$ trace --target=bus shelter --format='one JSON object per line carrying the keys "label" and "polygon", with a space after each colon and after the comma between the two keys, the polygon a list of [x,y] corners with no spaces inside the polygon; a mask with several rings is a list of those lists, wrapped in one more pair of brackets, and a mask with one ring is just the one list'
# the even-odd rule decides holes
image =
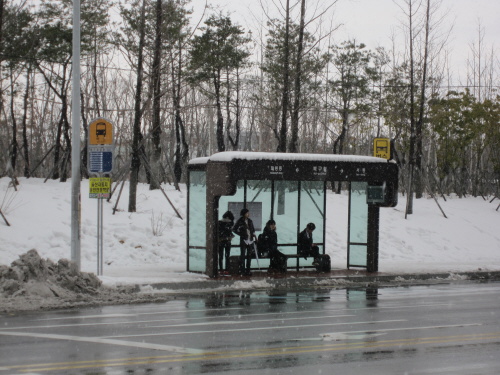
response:
{"label": "bus shelter", "polygon": [[[319,246],[321,254],[325,254],[325,235],[328,230],[326,219],[326,196],[327,182],[347,182],[349,193],[347,255],[347,268],[355,267],[364,268],[369,272],[378,272],[379,228],[379,207],[394,207],[397,203],[398,181],[398,168],[396,163],[378,157],[364,156],[284,153],[243,152],[221,152],[208,157],[192,159],[188,165],[188,180],[187,271],[200,272],[212,277],[217,275],[218,222],[226,211],[231,210],[237,220],[242,208],[249,208],[257,235],[262,232],[267,221],[272,218],[277,222],[279,249],[286,254],[297,254],[297,235],[310,222],[315,222],[314,242]],[[240,255],[238,238],[234,240],[232,254]],[[261,259],[258,266],[263,269],[269,265],[269,259]],[[314,267],[301,259],[304,268]],[[256,262],[252,262],[252,268],[256,269]]]}

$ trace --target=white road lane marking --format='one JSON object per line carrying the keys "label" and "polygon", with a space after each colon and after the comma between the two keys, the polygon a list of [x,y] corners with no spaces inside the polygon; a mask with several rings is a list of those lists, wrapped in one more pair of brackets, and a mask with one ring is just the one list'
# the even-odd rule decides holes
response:
{"label": "white road lane marking", "polygon": [[353,340],[364,340],[379,336],[385,335],[388,333],[384,332],[377,333],[373,332],[354,333],[348,332],[350,333],[344,333],[338,332],[340,333],[333,333],[321,334],[322,340],[326,341],[330,341]]}
{"label": "white road lane marking", "polygon": [[104,314],[102,315],[80,315],[64,317],[45,318],[39,319],[33,319],[30,321],[47,321],[60,320],[64,320],[69,319],[67,320],[76,319],[91,319],[95,318],[99,319],[106,318],[129,317],[134,317],[138,315],[136,314]]}
{"label": "white road lane marking", "polygon": [[[221,319],[225,320],[236,316],[220,315],[222,316],[200,317],[187,318],[189,317],[149,320],[135,320],[86,323],[73,323],[36,326],[4,327],[0,327],[0,332],[6,330],[37,329],[88,326],[121,325],[119,324],[142,324],[162,322],[180,321],[210,320]],[[101,316],[105,318],[114,316],[118,317],[131,317],[145,315],[171,315],[175,313],[207,312],[206,308],[205,310],[187,310],[154,312],[131,314],[112,314]],[[439,303],[435,304],[408,305],[404,306],[378,306],[377,309],[399,309],[435,306],[446,306],[451,304],[445,303]],[[324,314],[326,311],[331,312],[371,310],[373,307],[365,308],[345,308],[337,309],[335,308],[316,311],[309,311],[308,314]],[[304,311],[285,311],[283,312],[261,313],[246,315],[251,317],[256,316],[282,316],[298,314],[304,314]],[[73,317],[66,317],[47,319],[45,320],[74,319],[81,319],[81,316],[75,316]],[[218,309],[210,309],[211,312],[221,310],[225,311],[232,310],[242,310],[239,306],[238,308]],[[288,318],[276,317],[275,320],[282,320]],[[100,315],[93,315],[88,317],[100,318]],[[42,321],[43,319],[38,320]]]}
{"label": "white road lane marking", "polygon": [[294,320],[302,320],[306,319],[310,321],[316,319],[337,318],[352,317],[356,315],[334,315],[332,316],[326,316],[312,317],[308,316],[307,318],[302,317],[290,318],[275,318],[271,319],[249,320],[240,319],[234,320],[226,320],[219,322],[204,322],[194,323],[174,324],[155,326],[146,326],[142,328],[167,328],[180,327],[203,326],[207,325],[211,326],[218,325],[229,325],[250,324],[268,322],[280,322]]}
{"label": "white road lane marking", "polygon": [[359,340],[368,339],[372,337],[378,336],[385,335],[390,331],[424,330],[428,329],[451,328],[455,328],[473,326],[481,326],[481,323],[472,323],[468,324],[444,325],[436,326],[414,327],[388,328],[389,329],[372,330],[368,330],[350,331],[329,333],[325,333],[318,335],[321,337],[300,338],[288,340],[291,341],[330,341],[353,340]]}
{"label": "white road lane marking", "polygon": [[443,325],[432,326],[416,327],[412,327],[392,328],[376,330],[367,330],[357,331],[341,332],[344,333],[351,333],[372,332],[379,332],[396,331],[411,330],[430,329],[451,328],[465,327],[476,326],[481,326],[484,324],[480,323],[463,323],[465,324]]}
{"label": "white road lane marking", "polygon": [[173,346],[130,341],[117,340],[108,338],[88,337],[65,335],[48,334],[24,332],[0,332],[0,335],[8,336],[29,337],[33,337],[49,339],[83,342],[98,344],[105,344],[140,348],[158,350],[186,354],[202,354],[204,351],[196,349]]}
{"label": "white road lane marking", "polygon": [[431,369],[419,369],[417,374],[433,374],[431,375],[439,374],[443,375],[444,374],[451,374],[453,375],[463,373],[475,374],[490,373],[492,369],[489,364],[479,363],[471,363],[467,364],[461,364],[458,366],[434,367]]}
{"label": "white road lane marking", "polygon": [[[134,324],[134,325],[166,322],[180,320],[184,322],[195,320],[207,320],[212,317],[200,317],[198,318],[188,318],[170,319],[152,320],[132,321],[134,320],[126,321],[112,322],[90,323],[84,323],[62,324],[54,325],[32,326],[14,327],[0,328],[0,332],[5,331],[27,329],[46,329],[74,327],[95,326],[125,324],[129,325]],[[190,322],[174,325],[176,324],[171,324],[159,326],[146,326],[149,328],[185,326],[204,325],[226,324],[230,324],[234,321],[228,319],[236,319],[236,323],[248,322],[246,323],[253,322],[278,321],[291,320],[304,319],[303,317],[293,318],[274,317],[273,319],[265,320],[248,320],[246,321],[242,320],[240,316],[220,316],[216,318],[222,319],[222,322],[215,322],[211,321],[207,322],[191,323]],[[307,319],[318,319],[340,317],[345,317],[356,316],[354,315],[343,315],[327,316],[321,315],[317,317],[308,316]],[[260,314],[244,315],[248,317],[267,315],[276,315],[276,313],[269,313],[267,314]],[[298,314],[303,314],[303,312],[295,312]]]}
{"label": "white road lane marking", "polygon": [[[124,317],[133,317],[153,315],[182,314],[200,312],[206,312],[208,309],[186,309],[182,310],[170,310],[151,312],[138,312],[131,314],[116,314],[94,315],[84,315],[64,316],[51,318],[33,319],[32,321],[74,320],[96,318],[94,319]],[[439,306],[448,306],[452,304],[448,303],[431,303],[429,304],[406,305],[377,306],[378,309],[400,309]],[[326,307],[325,310],[335,312],[356,310],[357,311],[374,309],[373,307],[339,308],[331,308]],[[302,314],[302,311],[282,311],[284,312],[263,313],[251,314],[251,316],[284,314]],[[241,310],[241,307],[230,308],[213,309],[209,309],[211,312],[222,311],[224,312]],[[171,318],[164,320],[178,320],[182,319],[191,320],[202,319],[200,318]],[[316,311],[308,311],[312,314],[320,314],[324,313],[324,310],[320,310]],[[227,318],[227,315],[222,316],[204,317],[210,319],[223,318]],[[98,324],[119,324],[122,322],[104,322],[102,323],[95,323]]]}
{"label": "white road lane marking", "polygon": [[[106,336],[106,338],[114,338],[137,337],[157,336],[180,335],[196,334],[215,333],[223,334],[224,333],[230,333],[248,331],[254,331],[282,329],[287,329],[306,328],[328,326],[349,325],[372,324],[388,323],[399,322],[406,322],[406,319],[402,319],[398,320],[382,320],[376,321],[354,322],[329,323],[286,326],[261,327],[241,328],[234,328],[232,327],[226,330],[215,330],[193,331],[174,332],[152,333],[146,333],[135,335],[126,335],[110,336]],[[152,327],[146,327],[149,328],[154,328]]]}

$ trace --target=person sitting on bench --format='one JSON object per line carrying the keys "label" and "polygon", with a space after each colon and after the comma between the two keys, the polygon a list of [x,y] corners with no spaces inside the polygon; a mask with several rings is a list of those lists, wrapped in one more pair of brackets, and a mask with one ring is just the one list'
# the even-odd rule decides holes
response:
{"label": "person sitting on bench", "polygon": [[269,269],[275,271],[286,272],[286,266],[287,262],[286,257],[283,253],[278,250],[278,243],[276,229],[276,222],[273,220],[269,220],[266,224],[263,233],[259,234],[258,240],[259,256],[263,257],[267,255],[270,259],[270,265]]}
{"label": "person sitting on bench", "polygon": [[306,261],[308,256],[312,256],[314,260],[313,265],[317,265],[317,259],[319,256],[319,247],[313,243],[313,238],[312,234],[316,227],[314,223],[308,223],[305,229],[299,234],[298,239],[298,255],[303,256]]}

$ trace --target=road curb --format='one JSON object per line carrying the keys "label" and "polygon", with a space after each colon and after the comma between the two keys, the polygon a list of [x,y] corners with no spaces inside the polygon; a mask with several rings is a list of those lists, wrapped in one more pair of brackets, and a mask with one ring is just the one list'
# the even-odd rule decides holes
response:
{"label": "road curb", "polygon": [[313,287],[358,287],[383,284],[396,285],[402,284],[407,285],[426,283],[435,283],[469,281],[500,281],[500,271],[475,271],[471,272],[420,273],[399,274],[363,275],[324,276],[284,277],[279,278],[267,277],[260,277],[240,279],[209,279],[201,281],[152,283],[135,286],[137,291],[146,292],[178,293],[180,291],[192,291],[209,290],[213,291],[231,289],[255,289],[279,289]]}

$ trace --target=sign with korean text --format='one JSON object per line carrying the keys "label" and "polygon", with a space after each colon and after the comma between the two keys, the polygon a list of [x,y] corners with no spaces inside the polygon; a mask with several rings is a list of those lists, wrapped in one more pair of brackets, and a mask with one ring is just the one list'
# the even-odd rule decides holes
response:
{"label": "sign with korean text", "polygon": [[113,125],[110,121],[104,118],[97,118],[90,123],[88,130],[89,130],[88,147],[88,160],[87,165],[89,173],[94,174],[104,174],[111,173],[113,169],[114,134]]}
{"label": "sign with korean text", "polygon": [[90,177],[89,180],[89,198],[94,198],[107,199],[110,197],[111,189],[111,179],[108,177]]}
{"label": "sign with korean text", "polygon": [[113,149],[99,146],[88,146],[88,169],[90,173],[110,173],[113,168]]}
{"label": "sign with korean text", "polygon": [[387,160],[391,160],[390,139],[388,138],[375,138],[374,141],[374,156],[376,157],[383,158]]}

